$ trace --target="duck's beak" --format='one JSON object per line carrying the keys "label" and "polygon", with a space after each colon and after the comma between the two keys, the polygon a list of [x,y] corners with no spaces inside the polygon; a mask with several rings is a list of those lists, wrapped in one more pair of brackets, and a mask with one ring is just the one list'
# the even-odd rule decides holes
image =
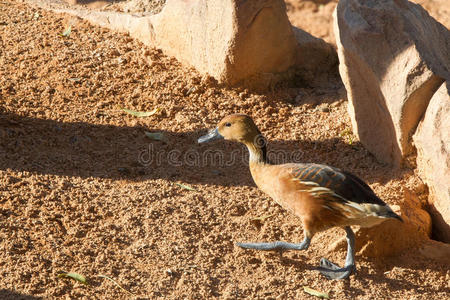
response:
{"label": "duck's beak", "polygon": [[198,143],[203,143],[208,142],[219,139],[223,139],[223,136],[218,132],[218,128],[217,128],[210,130],[207,135],[202,136],[198,139]]}

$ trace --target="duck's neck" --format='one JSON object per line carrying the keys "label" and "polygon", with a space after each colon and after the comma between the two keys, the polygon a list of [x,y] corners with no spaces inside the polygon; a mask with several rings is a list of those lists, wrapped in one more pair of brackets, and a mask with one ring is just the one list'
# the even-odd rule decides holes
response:
{"label": "duck's neck", "polygon": [[257,143],[253,142],[254,141],[245,143],[249,152],[249,160],[250,164],[268,164],[267,155],[266,140],[261,136],[257,139]]}

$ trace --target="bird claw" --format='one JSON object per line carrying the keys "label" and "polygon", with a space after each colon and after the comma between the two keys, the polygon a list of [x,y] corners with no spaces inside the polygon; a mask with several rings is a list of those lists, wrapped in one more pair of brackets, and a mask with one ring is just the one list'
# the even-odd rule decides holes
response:
{"label": "bird claw", "polygon": [[353,265],[349,265],[342,268],[324,258],[323,257],[320,261],[320,266],[317,270],[322,274],[328,279],[335,279],[339,280],[348,278],[353,272],[355,268],[355,266]]}

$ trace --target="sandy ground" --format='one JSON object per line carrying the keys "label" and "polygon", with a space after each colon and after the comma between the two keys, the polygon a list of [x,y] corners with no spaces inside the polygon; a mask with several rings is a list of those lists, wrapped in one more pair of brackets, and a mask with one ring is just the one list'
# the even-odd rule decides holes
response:
{"label": "sandy ground", "polygon": [[[357,255],[358,274],[345,281],[327,281],[313,269],[322,257],[327,257],[340,264],[344,262],[345,251],[327,252],[327,246],[345,233],[336,228],[317,235],[308,251],[279,254],[244,251],[234,246],[234,242],[272,240],[300,241],[303,237],[299,220],[285,212],[255,187],[245,163],[247,156],[242,146],[226,142],[198,146],[195,140],[225,115],[237,112],[250,114],[270,141],[269,146],[277,162],[302,161],[326,163],[349,170],[367,181],[386,202],[393,205],[402,201],[403,190],[407,188],[423,196],[423,187],[411,169],[394,170],[376,161],[352,135],[346,108],[345,91],[339,81],[333,89],[284,86],[265,94],[255,94],[244,89],[223,88],[156,50],[146,48],[126,35],[114,33],[64,15],[57,15],[10,0],[0,1],[0,299],[211,299],[314,299],[302,291],[305,286],[330,293],[331,299],[445,299],[450,297],[450,266],[422,258],[414,249],[400,256],[375,259]],[[62,271],[78,272],[88,278],[90,285],[83,285],[72,280],[56,277]],[[146,118],[137,118],[120,111],[122,107],[143,111],[161,108],[161,112]],[[145,131],[164,133],[165,141],[154,141],[145,136]],[[98,275],[108,275],[134,295],[130,295]],[[208,154],[215,149],[223,162],[207,160]],[[67,38],[60,35],[70,26],[72,31]],[[195,191],[185,190],[177,184],[190,185]],[[251,219],[269,215],[264,221],[256,222]]]}

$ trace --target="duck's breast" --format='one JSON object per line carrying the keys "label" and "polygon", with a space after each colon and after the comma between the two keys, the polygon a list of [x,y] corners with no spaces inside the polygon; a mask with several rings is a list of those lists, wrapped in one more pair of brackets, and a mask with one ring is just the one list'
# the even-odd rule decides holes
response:
{"label": "duck's breast", "polygon": [[299,190],[298,182],[293,177],[290,169],[285,167],[282,165],[265,165],[253,164],[250,169],[254,180],[257,186],[279,204],[279,205],[300,217],[304,214],[307,207],[311,205],[307,192]]}

